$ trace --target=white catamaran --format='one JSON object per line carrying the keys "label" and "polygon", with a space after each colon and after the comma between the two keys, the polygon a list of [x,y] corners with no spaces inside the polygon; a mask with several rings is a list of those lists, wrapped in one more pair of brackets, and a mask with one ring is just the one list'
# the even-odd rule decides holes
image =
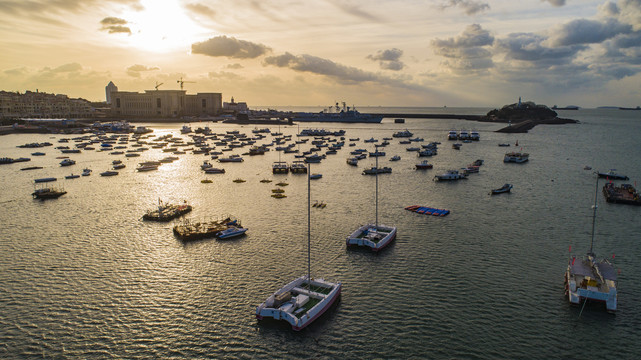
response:
{"label": "white catamaran", "polygon": [[598,191],[598,177],[597,182],[593,209],[592,231],[590,248],[585,257],[581,259],[573,257],[569,259],[569,263],[565,275],[565,288],[568,299],[571,304],[579,305],[583,301],[583,307],[588,300],[604,302],[608,312],[614,313],[617,309],[617,274],[615,268],[608,260],[604,259],[597,261],[596,256],[593,252]]}
{"label": "white catamaran", "polygon": [[[363,225],[353,232],[346,240],[346,244],[348,247],[353,246],[361,246],[370,247],[373,251],[377,252],[391,243],[396,238],[397,228],[393,226],[382,225],[378,223],[378,173],[376,173],[376,188],[375,213],[376,211],[375,223]],[[376,157],[376,167],[378,170],[378,157]]]}
{"label": "white catamaran", "polygon": [[340,296],[342,286],[340,282],[335,283],[311,277],[311,258],[310,205],[311,201],[310,192],[310,178],[311,172],[308,165],[308,250],[308,273],[296,279],[281,288],[272,295],[263,303],[258,306],[255,313],[258,320],[269,318],[286,321],[291,325],[293,330],[298,331],[303,329],[324,313]]}

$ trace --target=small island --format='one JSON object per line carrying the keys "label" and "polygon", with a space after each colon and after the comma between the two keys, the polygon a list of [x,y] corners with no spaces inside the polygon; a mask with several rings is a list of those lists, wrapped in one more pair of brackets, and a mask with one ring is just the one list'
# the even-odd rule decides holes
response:
{"label": "small island", "polygon": [[533,102],[522,102],[520,96],[518,103],[503,106],[500,110],[496,109],[489,111],[486,116],[481,117],[478,121],[489,122],[508,123],[508,126],[495,131],[505,133],[525,133],[536,125],[543,124],[561,124],[578,123],[577,120],[561,118],[558,117],[555,111],[544,105],[538,105]]}

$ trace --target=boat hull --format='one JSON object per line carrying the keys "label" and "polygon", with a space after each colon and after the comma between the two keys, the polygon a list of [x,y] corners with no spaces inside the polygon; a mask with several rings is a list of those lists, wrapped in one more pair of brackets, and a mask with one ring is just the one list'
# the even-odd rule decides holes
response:
{"label": "boat hull", "polygon": [[360,227],[349,236],[346,240],[347,247],[354,246],[369,247],[372,251],[377,252],[389,245],[396,238],[397,228],[383,225],[368,224]]}
{"label": "boat hull", "polygon": [[[322,294],[308,291],[298,287],[307,281],[307,276],[302,276],[289,283],[277,291],[272,295],[263,303],[258,306],[255,313],[257,319],[262,320],[266,318],[271,318],[275,320],[283,320],[289,323],[294,331],[299,331],[308,326],[330,308],[340,296],[342,288],[342,283],[333,283],[327,282],[322,279],[312,279],[311,284],[315,286],[321,285],[332,290],[327,294]],[[276,307],[275,303],[277,296],[281,295],[288,292],[293,292],[299,295],[311,294],[309,295],[319,301],[303,315],[299,317],[292,313],[293,308],[288,306],[289,302],[285,302]]]}

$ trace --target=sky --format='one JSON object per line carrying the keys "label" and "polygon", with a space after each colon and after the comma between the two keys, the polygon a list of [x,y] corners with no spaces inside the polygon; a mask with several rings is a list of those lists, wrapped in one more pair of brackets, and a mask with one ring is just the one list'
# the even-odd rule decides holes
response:
{"label": "sky", "polygon": [[338,101],[359,106],[445,106],[496,107],[522,100],[548,105],[592,107],[641,105],[641,0],[271,0],[0,0],[0,90],[24,92],[28,90],[60,94],[105,102],[105,86],[112,80],[121,91],[169,90],[180,89],[180,78],[187,93],[220,92],[225,100],[246,101],[251,108],[286,106],[329,106]]}

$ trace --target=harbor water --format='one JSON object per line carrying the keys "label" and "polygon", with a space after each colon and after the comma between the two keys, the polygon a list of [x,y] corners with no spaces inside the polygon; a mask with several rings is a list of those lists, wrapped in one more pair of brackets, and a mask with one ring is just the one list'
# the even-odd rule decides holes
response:
{"label": "harbor water", "polygon": [[[619,272],[618,313],[608,315],[601,306],[571,307],[564,295],[563,277],[570,255],[584,256],[590,245],[596,177],[593,171],[614,169],[628,176],[633,186],[641,177],[641,110],[585,109],[559,112],[559,116],[580,120],[579,124],[539,125],[525,134],[496,133],[504,124],[432,119],[408,119],[401,125],[386,117],[381,124],[304,124],[269,128],[291,136],[306,128],[345,129],[346,146],[310,169],[323,178],[311,181],[311,200],[328,204],[323,208],[311,207],[311,275],[343,284],[341,301],[306,329],[296,333],[285,323],[255,320],[254,309],[278,288],[307,272],[307,177],[298,174],[272,175],[271,166],[274,161],[294,161],[293,155],[271,150],[264,155],[244,157],[243,163],[213,164],[225,168],[226,174],[204,174],[199,166],[210,156],[183,154],[176,162],[161,165],[157,171],[135,172],[136,163],[171,155],[152,148],[133,158],[96,151],[61,155],[58,140],[74,135],[18,134],[1,136],[0,157],[31,157],[31,162],[0,165],[0,290],[0,358],[88,359],[213,358],[400,358],[461,359],[640,358],[641,318],[641,207],[606,203],[599,188],[594,253],[613,261]],[[375,177],[361,174],[375,159],[366,158],[355,167],[345,164],[350,151],[359,148],[375,151],[373,145],[362,141],[373,137],[381,140],[407,128],[426,142],[441,141],[437,156],[419,159],[394,137],[378,164],[393,168],[392,174],[379,174],[379,223],[399,227],[396,241],[379,253],[345,248],[345,238],[359,226],[375,219]],[[227,240],[205,240],[183,243],[174,236],[171,227],[182,219],[167,223],[145,222],[140,217],[160,200],[193,205],[193,211],[184,218],[205,222],[231,213],[249,229],[244,237]],[[68,192],[57,200],[33,200],[34,178],[58,177],[54,185]],[[458,182],[433,182],[434,175],[466,166],[478,159],[484,160],[479,173]],[[485,113],[488,109],[376,108],[358,109],[363,112]],[[446,138],[449,130],[478,130],[482,139],[454,150]],[[191,122],[192,128],[208,126],[216,133],[237,130],[250,135],[255,126]],[[149,124],[156,136],[171,134],[190,139],[179,131],[183,123]],[[421,215],[403,209],[413,204],[451,210],[446,217]],[[505,151],[529,152],[530,160],[525,164],[503,163]],[[100,177],[116,158],[127,164],[117,177]],[[511,193],[492,196],[488,192],[507,183],[515,185]],[[273,199],[271,190],[282,180],[287,198]],[[16,145],[48,141],[52,146],[26,150]],[[93,168],[92,176],[63,180],[70,173],[80,174],[83,168]],[[417,172],[414,165],[427,158],[435,168]],[[77,164],[60,168],[57,157],[67,155]],[[240,148],[224,154],[243,154],[249,148]],[[19,171],[26,166],[43,166],[37,170]],[[389,162],[392,155],[401,155],[401,161]],[[46,156],[30,156],[35,151],[45,152]],[[271,142],[271,135],[256,144]]]}

